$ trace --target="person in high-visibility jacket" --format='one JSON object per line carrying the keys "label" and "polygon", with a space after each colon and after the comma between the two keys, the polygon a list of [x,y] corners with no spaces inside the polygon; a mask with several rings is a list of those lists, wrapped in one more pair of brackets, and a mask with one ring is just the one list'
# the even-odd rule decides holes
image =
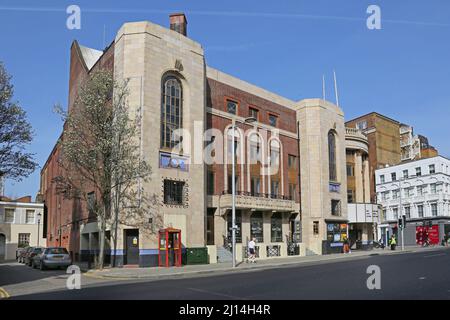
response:
{"label": "person in high-visibility jacket", "polygon": [[394,235],[392,235],[389,241],[389,244],[391,248],[391,250],[395,250],[396,248],[397,242],[396,244],[396,239]]}

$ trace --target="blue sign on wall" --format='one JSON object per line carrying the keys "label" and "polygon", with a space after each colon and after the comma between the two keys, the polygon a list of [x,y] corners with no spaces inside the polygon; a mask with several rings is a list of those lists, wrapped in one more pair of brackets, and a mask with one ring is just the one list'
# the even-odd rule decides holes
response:
{"label": "blue sign on wall", "polygon": [[160,167],[162,168],[177,169],[184,171],[188,171],[188,159],[183,157],[178,156],[166,153],[160,153]]}

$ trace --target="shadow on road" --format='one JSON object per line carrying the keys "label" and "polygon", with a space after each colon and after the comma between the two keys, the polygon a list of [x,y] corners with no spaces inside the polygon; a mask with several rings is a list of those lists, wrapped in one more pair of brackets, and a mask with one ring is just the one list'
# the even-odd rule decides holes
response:
{"label": "shadow on road", "polygon": [[47,270],[43,271],[29,267],[23,264],[15,262],[0,263],[0,287],[10,285],[23,283],[42,279],[59,275],[65,275],[65,270]]}

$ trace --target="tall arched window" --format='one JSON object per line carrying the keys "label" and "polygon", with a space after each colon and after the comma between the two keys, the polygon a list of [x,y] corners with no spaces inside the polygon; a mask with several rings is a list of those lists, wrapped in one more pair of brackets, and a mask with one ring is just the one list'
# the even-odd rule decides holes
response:
{"label": "tall arched window", "polygon": [[329,180],[332,181],[337,181],[336,157],[336,137],[333,131],[329,131],[328,136],[328,143],[329,163]]}
{"label": "tall arched window", "polygon": [[161,148],[172,148],[180,142],[180,141],[173,136],[173,131],[182,127],[182,89],[181,82],[174,75],[170,75],[163,77],[162,82],[161,114]]}

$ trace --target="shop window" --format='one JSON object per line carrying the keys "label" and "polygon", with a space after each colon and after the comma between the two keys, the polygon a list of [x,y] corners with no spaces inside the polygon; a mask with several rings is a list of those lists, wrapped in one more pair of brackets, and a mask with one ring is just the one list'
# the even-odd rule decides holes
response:
{"label": "shop window", "polygon": [[271,218],[271,242],[283,242],[282,235],[282,217],[281,213],[274,213]]}
{"label": "shop window", "polygon": [[[238,243],[242,243],[242,215],[241,211],[237,210],[236,211],[236,222],[235,220],[236,228],[236,242]],[[232,212],[230,211],[227,215],[227,234],[229,242],[231,243],[232,239]]]}

